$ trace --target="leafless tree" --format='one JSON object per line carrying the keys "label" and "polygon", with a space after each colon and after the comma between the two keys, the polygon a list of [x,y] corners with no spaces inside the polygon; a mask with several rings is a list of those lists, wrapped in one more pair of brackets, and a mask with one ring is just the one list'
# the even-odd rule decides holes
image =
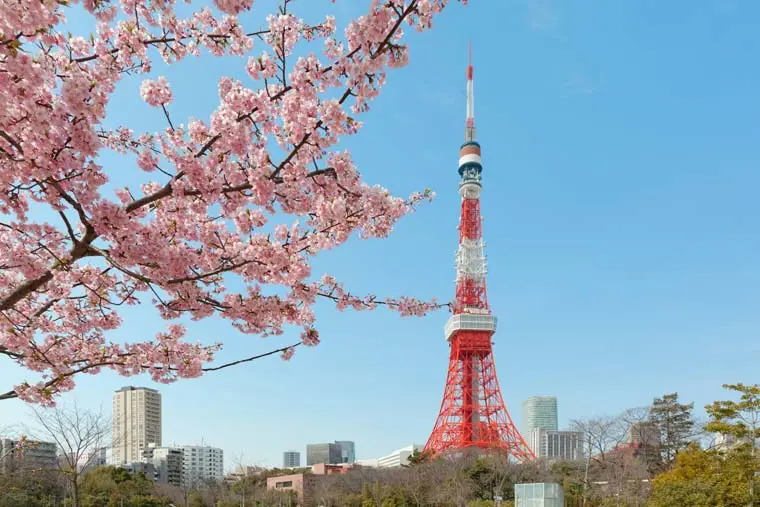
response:
{"label": "leafless tree", "polygon": [[474,453],[465,452],[460,455],[450,455],[434,461],[431,466],[435,468],[435,472],[439,480],[439,487],[436,488],[432,498],[433,503],[448,504],[452,503],[457,507],[464,507],[471,499],[475,490],[475,484],[466,472],[474,460]]}
{"label": "leafless tree", "polygon": [[608,455],[613,449],[623,441],[625,432],[619,418],[606,416],[582,420],[573,420],[570,427],[575,431],[583,433],[585,460],[583,483],[583,506],[586,506],[589,498],[590,480],[590,474],[592,467],[592,463],[606,463]]}
{"label": "leafless tree", "polygon": [[58,470],[61,477],[65,482],[72,498],[72,507],[80,507],[80,486],[82,478],[81,470],[88,468],[94,458],[98,449],[107,446],[110,429],[110,421],[99,412],[94,412],[79,408],[75,402],[70,406],[60,406],[52,408],[45,408],[33,407],[31,411],[31,419],[34,426],[30,429],[29,433],[39,440],[55,442],[61,454],[58,460]]}

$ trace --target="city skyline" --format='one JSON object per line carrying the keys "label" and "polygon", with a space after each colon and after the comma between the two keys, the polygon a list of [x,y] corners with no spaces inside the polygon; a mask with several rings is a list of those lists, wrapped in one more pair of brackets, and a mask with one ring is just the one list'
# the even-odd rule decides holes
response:
{"label": "city skyline", "polygon": [[[432,32],[412,39],[409,67],[388,74],[388,87],[363,119],[363,134],[348,143],[363,174],[400,195],[431,186],[439,197],[402,221],[387,241],[356,241],[316,259],[314,273],[331,272],[355,292],[394,296],[405,294],[451,301],[457,215],[456,145],[460,141],[464,91],[461,76],[468,38],[472,38],[478,71],[479,126],[489,187],[483,194],[484,234],[489,242],[489,304],[501,319],[493,350],[506,405],[515,421],[521,418],[520,401],[537,392],[552,392],[562,401],[561,428],[574,418],[619,412],[675,390],[698,408],[722,396],[720,384],[751,379],[760,353],[756,345],[758,267],[760,212],[753,190],[758,184],[758,71],[728,56],[752,32],[740,20],[757,17],[759,6],[706,7],[707,14],[684,2],[653,6],[596,5],[593,20],[582,7],[551,7],[557,14],[547,19],[516,5],[499,5],[488,15],[482,1],[444,13]],[[80,378],[76,390],[60,399],[92,408],[108,406],[110,393],[124,384],[146,385],[163,393],[165,440],[183,442],[206,440],[251,464],[278,464],[283,450],[348,434],[361,446],[358,458],[382,456],[408,442],[425,441],[440,404],[448,349],[440,330],[449,315],[441,311],[423,319],[401,319],[382,310],[371,313],[338,312],[328,304],[317,305],[317,325],[324,339],[316,349],[299,350],[289,364],[274,357],[173,385],[153,384],[146,375],[125,379],[110,372]],[[228,339],[219,361],[236,359],[298,341],[297,332],[267,339],[239,335],[224,322],[188,322],[190,340]],[[137,104],[135,87],[118,89],[110,109],[139,128],[156,129],[154,111]],[[177,97],[171,111],[179,118],[204,114],[216,104],[195,99],[216,93],[216,73],[193,77],[201,93]],[[108,338],[124,339],[163,331],[164,321],[144,308],[127,308],[123,314],[126,326]],[[1,401],[0,427],[22,423],[28,410],[23,401]],[[30,375],[4,363],[0,381],[11,386]],[[316,393],[310,382],[334,376],[341,381]],[[158,68],[173,80],[190,79],[178,68]],[[360,9],[345,2],[337,24]],[[682,19],[687,23],[652,26],[651,19]],[[700,35],[715,29],[723,35],[707,42]],[[461,30],[463,21],[480,27],[477,34]],[[670,45],[698,58],[676,58]],[[120,158],[105,155],[102,163],[116,163]],[[421,76],[435,83],[422,88]]]}

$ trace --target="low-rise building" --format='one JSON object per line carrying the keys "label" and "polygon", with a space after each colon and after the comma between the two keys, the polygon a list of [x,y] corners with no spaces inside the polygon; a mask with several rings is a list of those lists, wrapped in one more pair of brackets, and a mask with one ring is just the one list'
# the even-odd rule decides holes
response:
{"label": "low-rise building", "polygon": [[298,473],[281,476],[267,478],[267,489],[281,492],[290,491],[294,492],[298,499],[300,505],[311,505],[316,482],[320,477],[310,473]]}
{"label": "low-rise building", "polygon": [[300,505],[309,507],[313,505],[315,486],[323,479],[328,476],[339,474],[345,474],[352,470],[363,468],[359,465],[350,463],[334,465],[330,464],[321,463],[312,465],[311,472],[291,474],[280,476],[267,478],[267,489],[281,492],[292,491],[297,496]]}
{"label": "low-rise building", "polygon": [[394,451],[391,454],[377,458],[358,460],[357,463],[362,466],[372,468],[390,468],[404,466],[409,464],[409,459],[414,452],[422,450],[422,446],[415,444],[410,445]]}
{"label": "low-rise building", "polygon": [[55,469],[58,465],[58,453],[57,445],[51,442],[2,438],[0,441],[0,473],[7,473],[16,470],[34,470]]}
{"label": "low-rise building", "polygon": [[515,507],[564,507],[564,492],[561,484],[551,483],[526,483],[524,484],[515,484]]}

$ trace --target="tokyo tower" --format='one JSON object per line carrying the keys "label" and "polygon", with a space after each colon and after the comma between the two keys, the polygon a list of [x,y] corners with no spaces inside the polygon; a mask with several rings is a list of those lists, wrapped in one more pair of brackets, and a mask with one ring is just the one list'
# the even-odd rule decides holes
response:
{"label": "tokyo tower", "polygon": [[456,294],[454,313],[445,326],[444,332],[450,346],[450,358],[445,388],[439,416],[424,450],[434,454],[470,448],[501,450],[514,459],[522,462],[534,459],[534,455],[515,426],[504,404],[497,378],[493,355],[491,338],[496,329],[496,318],[489,310],[486,292],[486,263],[481,229],[480,198],[481,188],[481,148],[476,140],[474,119],[473,67],[471,57],[467,71],[467,112],[464,144],[460,147],[459,162],[461,209],[459,228],[459,246],[456,255]]}

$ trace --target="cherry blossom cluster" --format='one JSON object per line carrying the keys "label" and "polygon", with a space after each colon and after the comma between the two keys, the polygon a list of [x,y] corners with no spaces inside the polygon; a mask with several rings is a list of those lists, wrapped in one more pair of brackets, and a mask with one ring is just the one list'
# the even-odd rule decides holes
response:
{"label": "cherry blossom cluster", "polygon": [[[407,64],[409,50],[403,42],[403,25],[426,31],[448,0],[370,0],[367,14],[351,21],[339,37],[332,15],[313,25],[295,16],[293,0],[282,0],[278,12],[267,17],[262,27],[244,27],[239,15],[252,9],[253,0],[215,0],[214,8],[203,7],[186,16],[179,15],[172,0],[83,0],[82,5],[93,17],[94,33],[87,37],[69,35],[64,18],[73,1],[4,2],[0,9],[0,147],[0,316],[0,353],[39,377],[21,382],[0,395],[0,399],[16,398],[53,405],[57,394],[74,388],[78,374],[96,374],[106,367],[126,376],[147,372],[158,382],[201,376],[221,345],[189,342],[178,319],[226,318],[241,334],[281,335],[288,324],[302,327],[301,344],[311,347],[320,343],[312,307],[318,297],[332,299],[338,308],[372,309],[382,304],[405,315],[420,315],[444,305],[409,298],[385,299],[353,296],[331,277],[314,278],[310,259],[319,252],[337,247],[354,234],[364,238],[385,238],[398,220],[434,195],[428,190],[403,198],[393,196],[384,188],[363,182],[349,152],[337,148],[340,140],[357,133],[363,124],[355,117],[366,110],[385,84],[387,70]],[[218,107],[206,119],[172,119],[170,109],[175,93],[168,79],[150,74],[156,57],[170,65],[203,54],[238,57],[248,76],[244,81],[224,76],[218,83]],[[128,127],[106,128],[106,112],[115,88],[130,74],[145,75],[138,95],[156,109],[157,132],[136,132]],[[114,344],[108,334],[124,324],[120,307],[150,303],[169,322],[149,341]],[[109,169],[100,165],[98,156],[108,150],[125,154],[123,172],[136,157],[135,175],[144,178],[141,186],[105,191]],[[242,282],[243,291],[231,291],[224,283],[233,278]],[[288,360],[296,349],[287,347],[281,356]]]}

